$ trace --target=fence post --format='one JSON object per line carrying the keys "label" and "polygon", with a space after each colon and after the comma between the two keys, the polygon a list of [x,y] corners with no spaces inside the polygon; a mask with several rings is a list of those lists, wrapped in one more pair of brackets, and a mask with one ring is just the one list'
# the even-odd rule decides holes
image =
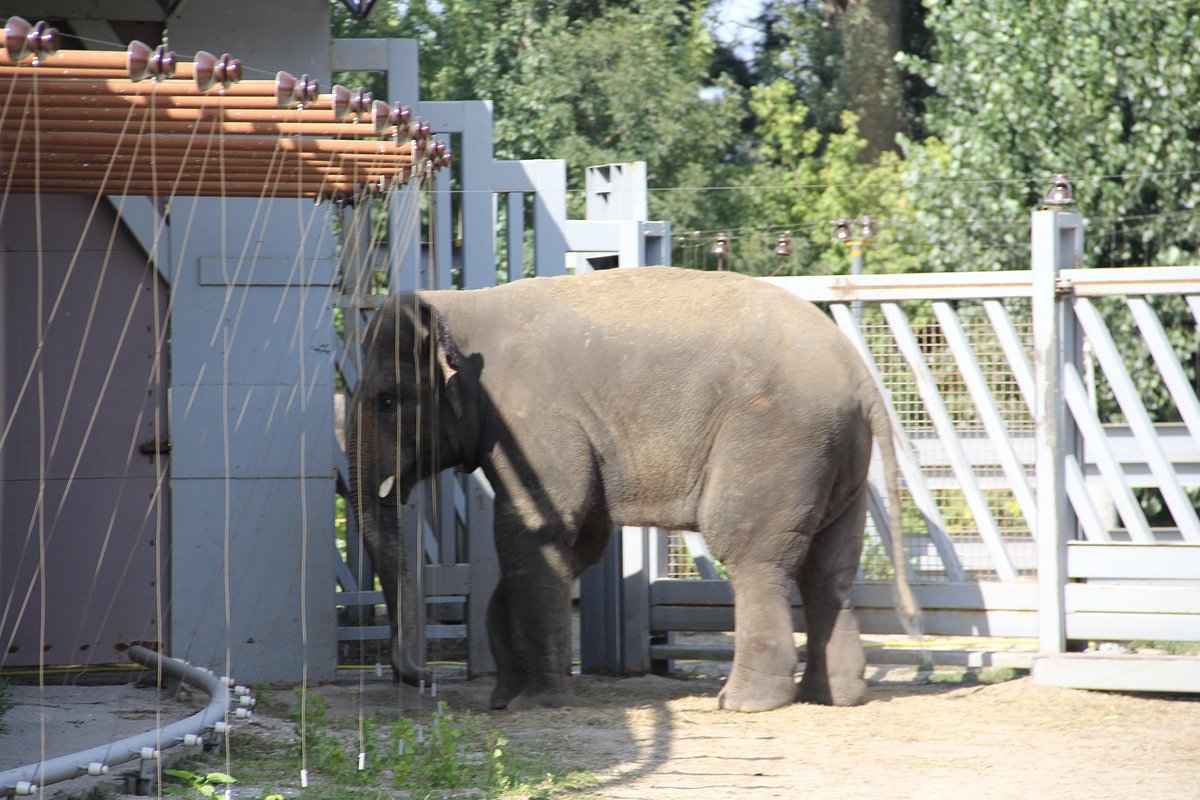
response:
{"label": "fence post", "polygon": [[1038,547],[1038,622],[1040,651],[1055,654],[1066,651],[1065,619],[1066,541],[1075,537],[1075,518],[1065,493],[1065,458],[1076,449],[1074,429],[1062,399],[1062,379],[1065,361],[1078,358],[1072,304],[1061,290],[1060,269],[1082,266],[1082,218],[1077,212],[1059,207],[1050,207],[1031,212],[1032,317],[1034,345],[1037,509],[1034,529]]}
{"label": "fence post", "polygon": [[466,556],[469,567],[470,581],[466,604],[466,617],[468,637],[468,676],[472,677],[495,672],[496,668],[486,633],[489,602],[499,581],[499,566],[494,547],[494,491],[480,469],[467,477],[468,514]]}
{"label": "fence post", "polygon": [[581,671],[617,674],[642,674],[651,670],[649,616],[651,583],[667,573],[666,531],[658,528],[634,527],[616,527],[602,559],[583,574],[580,580],[580,643]]}
{"label": "fence post", "polygon": [[580,579],[580,649],[581,671],[587,673],[619,674],[621,670],[622,611],[621,600],[623,537],[619,527],[613,532],[603,558],[583,573]]}

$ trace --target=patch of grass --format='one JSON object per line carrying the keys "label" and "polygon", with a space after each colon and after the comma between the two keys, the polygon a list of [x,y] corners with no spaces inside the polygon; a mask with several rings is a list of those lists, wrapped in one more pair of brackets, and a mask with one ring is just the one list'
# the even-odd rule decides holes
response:
{"label": "patch of grass", "polygon": [[996,667],[979,671],[977,678],[978,682],[982,684],[996,684],[1005,682],[1028,676],[1030,673],[1030,669],[1007,667]]}
{"label": "patch of grass", "polygon": [[925,673],[923,677],[928,683],[937,683],[971,685],[993,685],[1017,679],[1029,675],[1029,669],[1006,667],[993,667],[984,669],[972,668],[960,669],[956,668],[929,672]]}
{"label": "patch of grass", "polygon": [[[502,732],[484,729],[485,718],[468,712],[452,712],[443,701],[431,715],[383,725],[376,717],[340,722],[332,719],[321,695],[311,690],[304,695],[304,750],[308,772],[308,787],[302,791],[305,800],[410,799],[460,797],[489,798],[493,800],[537,800],[559,796],[586,797],[578,793],[597,782],[589,771],[565,769],[513,745]],[[273,742],[251,727],[238,728],[231,734],[229,764],[217,753],[203,753],[183,759],[177,767],[191,775],[204,776],[214,769],[236,778],[243,795],[265,800],[278,792],[294,795],[300,788],[300,705],[289,710],[296,741]],[[364,753],[364,770],[358,770],[360,742]],[[245,795],[246,789],[257,791],[261,786],[262,795]]]}
{"label": "patch of grass", "polygon": [[1132,650],[1144,650],[1149,649],[1158,650],[1171,655],[1200,655],[1200,641],[1190,642],[1168,641],[1132,641],[1129,646]]}

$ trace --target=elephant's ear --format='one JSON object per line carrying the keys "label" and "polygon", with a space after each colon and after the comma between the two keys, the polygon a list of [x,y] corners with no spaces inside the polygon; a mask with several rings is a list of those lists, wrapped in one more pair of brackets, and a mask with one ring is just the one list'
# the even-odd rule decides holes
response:
{"label": "elephant's ear", "polygon": [[423,356],[435,358],[428,363],[436,363],[436,370],[440,378],[438,389],[456,417],[461,417],[463,412],[462,379],[460,374],[463,362],[462,354],[453,338],[448,324],[443,315],[431,306],[422,301],[419,306],[424,337]]}

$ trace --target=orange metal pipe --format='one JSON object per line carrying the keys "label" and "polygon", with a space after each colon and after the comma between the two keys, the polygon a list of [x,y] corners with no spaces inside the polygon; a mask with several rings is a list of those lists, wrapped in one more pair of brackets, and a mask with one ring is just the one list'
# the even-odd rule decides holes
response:
{"label": "orange metal pipe", "polygon": [[[76,50],[61,50],[49,56],[39,57],[37,67],[29,57],[15,63],[9,58],[6,50],[0,49],[0,69],[6,70],[11,68],[49,71],[67,69],[82,69],[119,72],[128,79],[128,53],[124,51]],[[194,62],[178,60],[175,66],[175,74],[173,80],[194,80]]]}
{"label": "orange metal pipe", "polygon": [[[184,95],[168,93],[122,94],[97,94],[35,93],[23,94],[17,91],[13,97],[13,102],[24,102],[25,97],[32,97],[39,108],[51,108],[66,107],[78,109],[107,108],[170,108],[191,109],[216,108],[223,104],[225,108],[273,110],[286,114],[289,109],[281,109],[273,96],[242,96],[234,98],[221,98],[211,94]],[[329,110],[329,104],[314,103],[306,106],[306,110]],[[4,97],[4,88],[0,84],[0,98]]]}
{"label": "orange metal pipe", "polygon": [[127,76],[123,77],[69,78],[60,78],[54,75],[43,75],[39,72],[36,78],[0,66],[0,87],[7,89],[11,86],[13,92],[36,92],[51,94],[85,94],[107,95],[130,94],[162,94],[225,97],[274,96],[276,87],[275,80],[245,80],[231,85],[222,91],[219,85],[201,92],[193,81],[180,80],[176,78],[165,80],[146,79],[135,82]]}
{"label": "orange metal pipe", "polygon": [[157,180],[166,175],[184,173],[200,173],[215,180],[222,175],[235,180],[252,177],[268,177],[288,175],[304,175],[319,178],[325,176],[353,181],[375,179],[394,174],[400,170],[363,165],[335,165],[312,163],[298,165],[281,162],[256,165],[250,162],[235,164],[222,164],[197,160],[189,160],[148,164],[140,161],[119,163],[54,161],[42,161],[35,164],[26,163],[0,166],[0,178],[11,174],[19,176],[51,175],[101,177],[106,176],[134,176]]}
{"label": "orange metal pipe", "polygon": [[97,162],[61,162],[23,162],[0,165],[0,181],[10,176],[31,179],[35,176],[60,176],[110,180],[129,177],[157,181],[187,175],[212,182],[274,179],[280,176],[306,176],[312,179],[357,182],[395,175],[399,170],[352,166],[348,168],[312,163],[301,165],[276,163],[250,164],[227,164],[181,161],[150,164],[134,162],[112,164]]}
{"label": "orange metal pipe", "polygon": [[[294,168],[313,166],[322,166],[334,169],[361,169],[398,170],[412,166],[408,159],[357,155],[294,153],[275,152],[268,155],[259,155],[243,152],[220,154],[205,152],[199,147],[196,152],[175,151],[153,152],[145,148],[138,152],[120,152],[89,150],[48,150],[43,148],[37,151],[29,150],[13,151],[14,159],[30,162],[37,161],[43,164],[71,163],[80,165],[141,163],[157,166],[182,163],[219,168],[222,164],[235,166],[275,164],[290,165]],[[0,166],[4,157],[0,154]]]}
{"label": "orange metal pipe", "polygon": [[125,194],[140,195],[155,194],[163,196],[200,194],[206,196],[312,197],[334,193],[351,193],[360,191],[363,185],[347,182],[315,181],[273,181],[269,182],[193,180],[162,179],[155,181],[114,179],[108,180],[49,178],[38,181],[14,178],[10,185],[6,177],[0,186],[11,186],[10,190],[17,193],[76,194]]}
{"label": "orange metal pipe", "polygon": [[[138,121],[145,119],[157,122],[207,121],[267,123],[316,124],[337,125],[344,128],[346,134],[377,137],[374,127],[368,122],[336,122],[331,109],[241,109],[235,99],[224,100],[217,98],[200,108],[182,108],[164,107],[148,108],[130,107],[66,108],[57,106],[37,108],[36,115],[45,120],[72,122],[82,119],[123,121],[128,118]],[[35,116],[35,111],[31,108],[21,110],[26,116]]]}
{"label": "orange metal pipe", "polygon": [[[22,135],[7,131],[0,132],[0,142],[8,146],[15,144],[32,146],[37,139],[43,147],[88,147],[102,151],[128,150],[142,152],[174,150],[197,150],[207,147],[209,136],[205,134],[187,135],[83,132],[71,131],[43,131],[36,134],[27,129]],[[412,144],[408,143],[398,146],[389,140],[344,140],[325,138],[309,138],[236,136],[226,138],[220,146],[226,153],[247,151],[263,155],[275,149],[291,153],[362,154],[411,158]]]}
{"label": "orange metal pipe", "polygon": [[[126,112],[120,111],[120,119],[78,119],[78,114],[47,116],[56,109],[46,109],[36,115],[30,111],[23,130],[33,132],[35,120],[40,120],[35,130],[42,132],[62,130],[68,122],[70,130],[103,133],[138,133],[144,121],[146,133],[168,134],[221,133],[231,137],[244,136],[309,136],[325,138],[342,136],[366,141],[370,138],[377,138],[370,124],[355,125],[346,123],[239,121],[219,122],[212,118],[204,118],[209,112],[201,112],[201,118],[193,121],[163,121],[138,119],[136,108],[130,122],[126,125]],[[21,120],[9,114],[0,119],[0,130],[15,131],[21,128]]]}

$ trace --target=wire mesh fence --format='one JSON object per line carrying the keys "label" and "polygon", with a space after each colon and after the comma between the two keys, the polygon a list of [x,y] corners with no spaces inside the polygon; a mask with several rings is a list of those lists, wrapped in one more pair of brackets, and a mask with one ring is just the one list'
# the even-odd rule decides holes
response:
{"label": "wire mesh fence", "polygon": [[[907,440],[911,443],[940,515],[965,571],[975,579],[992,580],[998,578],[993,560],[980,535],[978,523],[951,464],[947,447],[920,391],[915,371],[896,342],[896,335],[876,304],[862,308],[860,327]],[[929,302],[910,302],[902,306],[958,442],[1019,577],[1033,576],[1036,571],[1036,549],[1030,527],[1015,497],[963,374]],[[1032,459],[1035,421],[982,302],[962,301],[954,310],[1011,442],[1027,466]],[[945,581],[945,568],[909,489],[901,482],[901,504],[906,556],[919,581]],[[889,580],[893,567],[869,515],[860,574],[866,580]],[[669,577],[684,578],[700,576],[682,537],[673,531],[668,537]],[[1032,326],[1028,300],[1008,301],[1005,309],[1027,359],[1031,359]]]}

